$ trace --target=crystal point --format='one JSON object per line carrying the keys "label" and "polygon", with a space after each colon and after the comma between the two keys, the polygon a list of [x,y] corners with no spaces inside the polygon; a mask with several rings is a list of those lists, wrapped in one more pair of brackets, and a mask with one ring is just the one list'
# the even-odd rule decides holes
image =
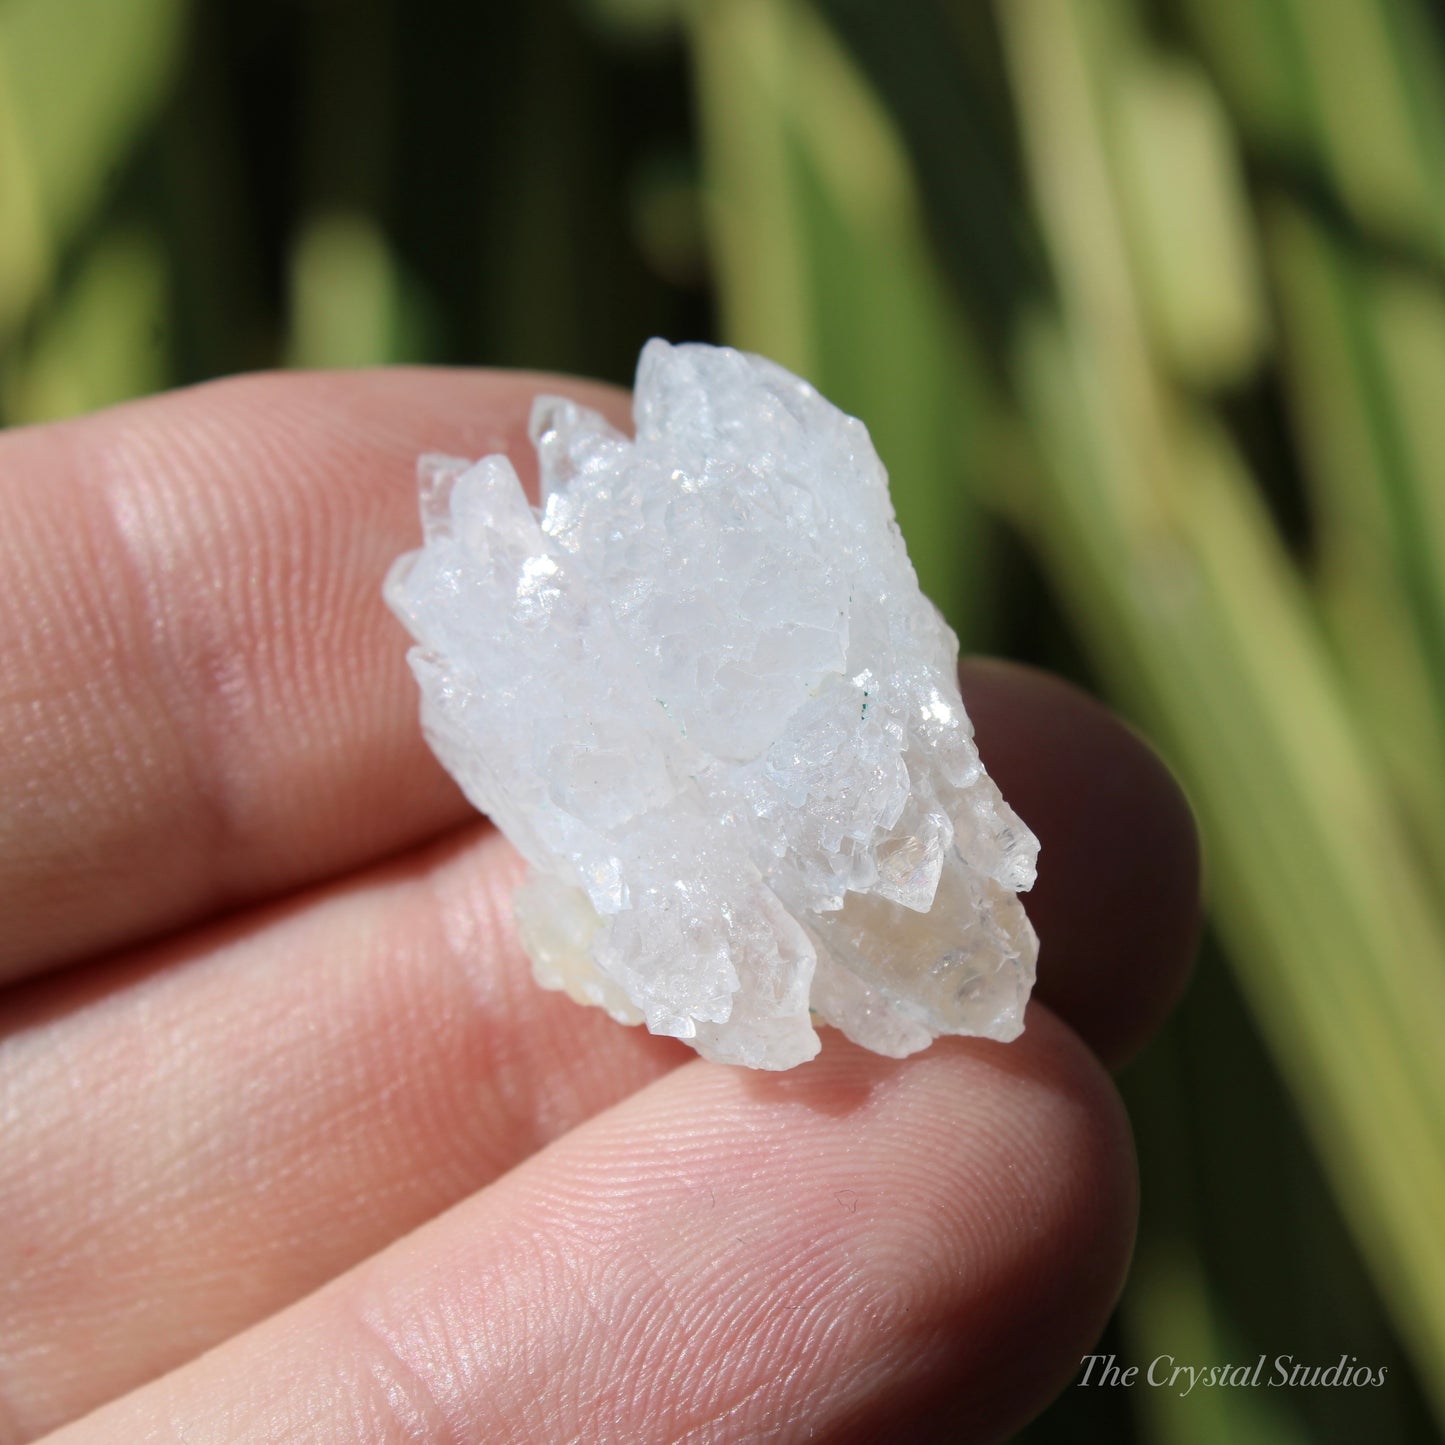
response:
{"label": "crystal point", "polygon": [[539,396],[529,426],[539,461],[541,508],[533,508],[505,456],[470,463],[432,454],[419,460],[424,545],[392,567],[385,597],[418,642],[411,652],[427,741],[473,802],[509,835],[533,870],[515,902],[521,936],[540,984],[688,1042],[707,1058],[761,1068],[790,1068],[817,1053],[819,1020],[878,1052],[902,1057],[945,1033],[1016,1037],[1033,981],[1037,942],[1016,894],[1033,883],[1038,844],[984,772],[957,686],[955,637],[918,588],[867,430],[779,365],[731,349],[649,341],[638,363],[634,441],[577,402]]}

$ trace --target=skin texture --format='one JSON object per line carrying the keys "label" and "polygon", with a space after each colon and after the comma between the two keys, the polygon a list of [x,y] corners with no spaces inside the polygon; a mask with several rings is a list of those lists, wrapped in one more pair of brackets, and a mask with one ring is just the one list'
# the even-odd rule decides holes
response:
{"label": "skin texture", "polygon": [[626,422],[625,394],[557,377],[413,370],[239,379],[0,439],[0,565],[12,580],[0,616],[0,1243],[0,1445],[43,1436],[73,1441],[842,1441],[998,1439],[1064,1387],[1105,1321],[1127,1266],[1135,1210],[1132,1144],[1107,1071],[1148,1037],[1184,984],[1198,923],[1198,856],[1187,806],[1149,749],[1082,693],[1039,673],[995,662],[966,663],[961,678],[987,766],[1043,843],[1040,884],[1028,905],[1044,941],[1027,1034],[1011,1046],[952,1039],[902,1063],[865,1054],[830,1033],[819,1061],[782,1076],[731,1071],[532,985],[507,907],[520,867],[508,844],[472,813],[421,743],[403,635],[378,598],[385,566],[417,538],[411,472],[419,451],[510,452],[526,476],[525,414],[537,390],[566,391]]}

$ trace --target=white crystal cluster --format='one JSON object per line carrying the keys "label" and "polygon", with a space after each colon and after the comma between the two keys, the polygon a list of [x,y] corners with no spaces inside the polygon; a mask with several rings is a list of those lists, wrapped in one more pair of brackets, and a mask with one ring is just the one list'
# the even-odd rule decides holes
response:
{"label": "white crystal cluster", "polygon": [[540,465],[541,508],[531,506],[507,457],[421,459],[423,547],[397,561],[385,596],[418,642],[411,652],[427,740],[474,804],[492,817],[532,865],[515,903],[521,935],[541,984],[690,1043],[706,1058],[768,1069],[790,1068],[818,1052],[818,1019],[877,1052],[902,1057],[945,1033],[1016,1037],[1033,980],[1037,943],[1016,894],[1033,883],[1038,845],[984,773],[956,684],[957,639],[920,591],[892,512],[885,473],[864,427],[775,363],[728,349],[650,341],[636,373],[634,441],[572,401],[538,397],[530,426]]}

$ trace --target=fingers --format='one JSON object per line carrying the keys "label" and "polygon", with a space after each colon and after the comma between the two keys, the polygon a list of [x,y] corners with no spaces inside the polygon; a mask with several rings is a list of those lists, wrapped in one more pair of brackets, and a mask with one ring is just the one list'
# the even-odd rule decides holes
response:
{"label": "fingers", "polygon": [[[0,1277],[8,1281],[0,1330],[0,1397],[35,1432],[149,1378],[289,1303],[497,1177],[529,1154],[691,1054],[535,987],[514,942],[509,894],[519,872],[514,853],[482,823],[460,838],[274,909],[251,924],[234,922],[99,969],[53,975],[12,996],[0,1049]],[[1196,900],[1188,890],[1136,940],[1129,930],[1150,898],[1168,894],[1147,878],[1190,842],[1150,819],[1173,798],[1158,764],[1101,707],[1027,670],[988,664],[964,672],[986,759],[1045,843],[1039,889],[1028,901],[1043,938],[1043,982],[1085,1030],[1119,1048],[1137,1043],[1182,975]],[[1120,818],[1097,818],[1110,787]],[[1107,840],[1141,838],[1138,852]],[[1146,781],[1126,791],[1131,769]],[[1016,744],[1033,738],[1037,757]]]}
{"label": "fingers", "polygon": [[84,973],[69,970],[31,983],[11,1004],[0,1052],[0,1442],[30,1438],[178,1364],[329,1280],[497,1177],[560,1134],[694,1054],[672,1040],[653,1037],[535,986],[514,941],[509,897],[521,871],[516,855],[487,824],[458,838],[272,911],[247,929],[233,924]]}
{"label": "fingers", "polygon": [[379,1441],[409,1439],[705,1441],[921,1439],[997,1439],[1062,1386],[1105,1318],[1122,1277],[1133,1226],[1133,1172],[1126,1127],[1108,1079],[1070,1033],[1040,1011],[1015,1045],[952,1041],[900,1064],[836,1043],[810,1068],[764,1077],[698,1062],[674,1072],[546,1149],[494,1185],[291,1310],[56,1436],[57,1445],[120,1439]]}
{"label": "fingers", "polygon": [[465,804],[422,746],[403,630],[384,612],[379,589],[389,563],[419,539],[413,477],[417,453],[435,449],[473,456],[504,449],[527,465],[526,414],[538,390],[563,390],[623,418],[626,394],[594,384],[519,374],[396,370],[364,373],[246,377],[0,438],[0,567],[8,582],[0,622],[0,918],[0,980],[139,938],[386,854],[466,816]]}
{"label": "fingers", "polygon": [[964,701],[975,726],[982,759],[1009,802],[1042,841],[1038,881],[1024,903],[1040,938],[1038,996],[1069,1022],[1106,1062],[1117,1065],[1133,1053],[1160,1025],[1188,980],[1201,920],[1199,848],[1192,815],[1177,784],[1152,750],[1097,701],[1060,680],[1038,670],[992,660],[966,660],[960,672]]}

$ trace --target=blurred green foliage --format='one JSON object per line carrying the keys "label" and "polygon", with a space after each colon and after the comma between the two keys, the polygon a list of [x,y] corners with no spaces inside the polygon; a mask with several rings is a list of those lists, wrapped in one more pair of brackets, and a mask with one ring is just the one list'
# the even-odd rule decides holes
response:
{"label": "blurred green foliage", "polygon": [[647,335],[722,339],[772,354],[867,420],[893,473],[897,507],[924,582],[972,646],[1012,652],[1085,676],[1154,736],[1191,793],[1206,835],[1216,937],[1179,1019],[1123,1080],[1140,1137],[1144,1195],[1140,1255],[1108,1342],[1135,1361],[1166,1353],[1205,1364],[1284,1353],[1326,1364],[1344,1353],[1392,1371],[1383,1391],[1068,1392],[1028,1438],[1186,1441],[1424,1440],[1445,1417],[1445,277],[1445,32],[1425,0],[828,0],[555,0],[527,6],[402,6],[398,0],[0,0],[0,413],[8,423],[46,419],[247,367],[419,360],[555,368],[625,380]]}

